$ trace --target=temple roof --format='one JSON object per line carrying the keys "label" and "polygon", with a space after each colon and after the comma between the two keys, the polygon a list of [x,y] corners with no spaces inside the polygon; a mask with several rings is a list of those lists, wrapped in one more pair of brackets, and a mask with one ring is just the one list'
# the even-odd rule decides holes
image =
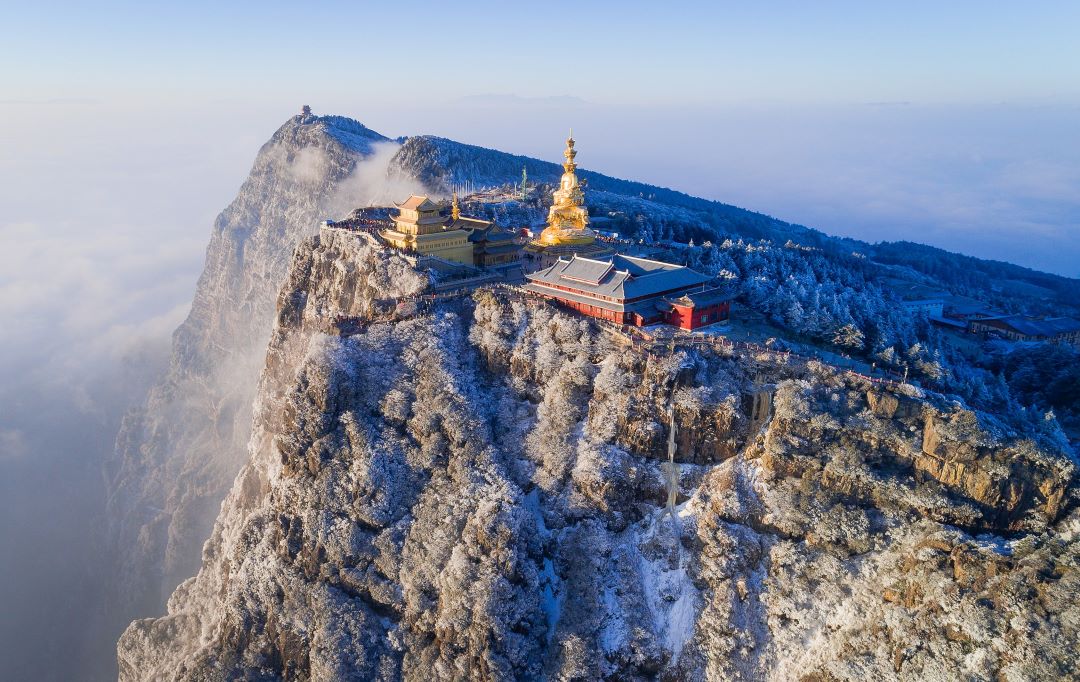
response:
{"label": "temple roof", "polygon": [[477,247],[477,248],[482,250],[477,253],[484,253],[493,255],[497,254],[514,252],[520,250],[520,245],[513,243],[487,243]]}
{"label": "temple roof", "polygon": [[[610,273],[614,270],[614,262],[598,260],[574,256],[563,267],[559,268],[559,278],[570,279],[590,284],[597,285]],[[554,268],[562,264],[561,260],[552,266]],[[619,273],[614,273],[618,277]]]}
{"label": "temple roof", "polygon": [[622,300],[657,295],[702,284],[711,278],[687,267],[646,259],[614,254],[610,259],[600,260],[575,256],[569,259],[561,258],[549,267],[528,275],[531,282],[572,288],[596,296],[604,296]]}
{"label": "temple roof", "polygon": [[401,204],[395,204],[396,208],[403,209],[418,210],[422,209],[427,210],[436,210],[440,208],[438,205],[431,201],[427,196],[411,195],[406,201]]}
{"label": "temple roof", "polygon": [[554,292],[550,289],[530,281],[523,286],[526,290],[548,296],[555,294],[561,299],[594,306],[603,309],[615,312],[637,312],[649,318],[657,310],[663,311],[670,307],[663,299],[648,299],[627,304],[616,301],[608,301],[581,294],[563,291]]}
{"label": "temple roof", "polygon": [[688,292],[676,298],[666,298],[670,303],[686,307],[707,307],[719,303],[732,300],[734,296],[730,290],[720,287],[701,291]]}
{"label": "temple roof", "polygon": [[[515,234],[498,227],[490,223],[486,223],[472,229],[468,240],[475,242],[515,242],[516,238]],[[468,229],[468,226],[461,226]]]}
{"label": "temple roof", "polygon": [[489,221],[464,216],[460,216],[456,219],[452,219],[448,224],[447,229],[463,229],[475,231],[484,231],[493,224]]}

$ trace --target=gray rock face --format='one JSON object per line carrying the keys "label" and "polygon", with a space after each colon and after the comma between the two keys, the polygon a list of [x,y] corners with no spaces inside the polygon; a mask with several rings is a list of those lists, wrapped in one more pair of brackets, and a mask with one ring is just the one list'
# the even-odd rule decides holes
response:
{"label": "gray rock face", "polygon": [[[251,420],[251,405],[275,311],[275,297],[286,274],[294,245],[317,229],[318,221],[365,197],[356,171],[389,140],[348,118],[294,116],[264,145],[236,199],[217,218],[190,314],[174,334],[171,367],[141,408],[126,417],[117,441],[116,457],[108,463],[110,535],[120,564],[112,602],[120,613],[153,613],[159,609],[166,594],[198,569],[200,552],[231,482],[245,461]],[[378,169],[367,171],[377,181]]]}
{"label": "gray rock face", "polygon": [[[1053,473],[1053,497],[1073,494],[1074,464],[1036,441],[992,432],[973,415],[907,396],[908,411],[867,407],[867,387],[823,367],[703,350],[653,358],[621,345],[592,323],[509,293],[485,291],[413,319],[360,325],[351,335],[329,334],[339,316],[364,317],[368,300],[408,295],[425,284],[401,259],[348,232],[325,230],[299,247],[281,294],[258,391],[248,459],[222,506],[197,575],[173,592],[166,616],[132,622],[117,647],[122,679],[669,680],[1063,679],[1077,674],[1074,647],[1080,622],[1080,514],[1037,495],[998,519],[964,480],[920,475],[923,434],[913,415],[931,414],[955,427],[936,429],[943,448],[963,429],[989,453],[1002,452]],[[680,501],[675,519],[664,514],[662,474],[649,438],[640,452],[620,431],[665,430],[661,396],[675,385],[676,419],[707,419],[707,444],[734,433],[739,449],[698,448],[680,468]],[[772,414],[757,433],[747,433],[737,400],[757,381],[776,387]],[[956,526],[957,519],[992,532],[974,536]]]}

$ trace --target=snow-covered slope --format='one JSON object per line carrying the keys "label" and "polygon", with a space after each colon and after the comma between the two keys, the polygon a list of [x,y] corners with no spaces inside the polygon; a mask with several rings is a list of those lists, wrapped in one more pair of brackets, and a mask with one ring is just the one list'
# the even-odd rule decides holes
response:
{"label": "snow-covered slope", "polygon": [[[371,317],[368,301],[408,295],[424,283],[402,260],[352,233],[327,229],[299,246],[283,288],[258,392],[248,460],[222,506],[198,574],[170,597],[167,616],[133,622],[118,644],[122,679],[309,679],[330,680],[571,679],[672,680],[1061,679],[1078,674],[1074,649],[1080,623],[1080,515],[1069,509],[1075,466],[1063,452],[940,399],[885,391],[818,365],[712,349],[649,354],[592,323],[508,292],[484,291],[411,319],[349,326],[354,333],[338,334],[341,317]],[[674,517],[664,514],[660,461],[671,394],[680,435],[681,496]],[[763,423],[749,420],[742,399],[755,392],[773,395],[774,414]]]}

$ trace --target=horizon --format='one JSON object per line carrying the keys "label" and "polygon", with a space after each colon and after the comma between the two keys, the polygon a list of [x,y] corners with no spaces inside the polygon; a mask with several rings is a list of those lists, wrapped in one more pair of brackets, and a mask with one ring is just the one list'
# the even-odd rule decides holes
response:
{"label": "horizon", "polygon": [[[132,213],[142,214],[177,190],[192,198],[178,209],[189,236],[205,237],[206,221],[222,209],[272,130],[305,102],[317,112],[349,116],[388,136],[431,134],[508,152],[558,161],[558,141],[569,127],[579,130],[584,168],[674,189],[835,234],[872,242],[906,240],[1076,278],[1080,277],[1080,54],[1070,28],[1080,23],[1080,7],[1067,2],[1042,2],[1020,8],[1006,3],[911,3],[897,9],[844,1],[814,8],[787,0],[767,8],[731,3],[552,3],[543,12],[482,1],[453,9],[426,2],[360,7],[338,2],[304,5],[241,2],[224,7],[205,2],[150,8],[114,1],[91,8],[66,1],[56,8],[15,6],[0,51],[12,65],[31,53],[36,59],[6,74],[0,140],[10,187],[0,191],[7,225],[36,222],[41,206],[64,202],[46,201],[39,189],[75,182],[44,162],[119,175],[139,172],[138,150],[182,152],[192,172],[148,183]],[[400,49],[398,39],[416,17],[424,17],[424,35],[446,33],[483,47],[451,50],[441,62],[424,50]],[[126,154],[113,154],[96,138],[104,159],[82,157],[85,130],[132,138]],[[96,193],[114,199],[127,191],[119,178]],[[349,27],[340,34],[323,30],[328,26]],[[35,192],[34,211],[24,206]]]}
{"label": "horizon", "polygon": [[[166,348],[171,331],[187,316],[195,283],[202,269],[209,229],[239,188],[262,144],[305,103],[318,115],[345,115],[390,139],[424,133],[559,164],[567,128],[575,128],[582,169],[667,188],[752,211],[838,237],[852,237],[867,242],[910,241],[984,259],[1001,261],[1080,280],[1080,226],[1064,220],[1080,214],[1080,166],[1080,134],[1038,141],[1042,160],[1010,160],[1004,143],[977,171],[993,180],[984,188],[948,187],[974,148],[1019,129],[1011,144],[1035,130],[1080,126],[1071,106],[997,105],[984,129],[937,140],[935,155],[922,155],[912,142],[929,126],[956,133],[977,105],[820,106],[788,113],[751,105],[682,110],[614,109],[573,98],[532,98],[510,95],[463,97],[442,106],[441,112],[344,101],[326,106],[309,99],[290,106],[253,103],[119,106],[106,100],[0,105],[0,112],[13,114],[0,139],[15,151],[0,158],[9,181],[0,186],[0,201],[8,209],[0,233],[6,246],[0,312],[25,323],[10,333],[1,369],[29,381],[60,365],[81,373],[92,365],[65,356],[65,347],[93,319],[102,332],[91,336],[89,354],[114,364],[149,347]],[[837,128],[849,130],[833,159],[821,156],[824,144],[786,144]],[[718,136],[704,142],[693,132],[702,121],[723,123]],[[865,156],[887,157],[896,167],[875,175]],[[888,187],[907,168],[916,185],[896,191]],[[801,127],[779,140],[772,134],[797,120]],[[1017,232],[1002,228],[1019,215],[1024,217]],[[883,126],[891,130],[891,138],[870,137]],[[1002,193],[1007,185],[1021,190],[1015,198]],[[43,270],[55,274],[46,284],[40,280]],[[846,209],[853,202],[862,206],[857,214]],[[657,129],[680,134],[655,136]],[[931,220],[938,209],[946,220]]]}

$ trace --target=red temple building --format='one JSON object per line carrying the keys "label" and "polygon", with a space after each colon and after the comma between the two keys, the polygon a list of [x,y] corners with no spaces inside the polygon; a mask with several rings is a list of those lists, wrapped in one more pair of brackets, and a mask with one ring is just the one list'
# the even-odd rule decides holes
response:
{"label": "red temple building", "polygon": [[527,275],[526,289],[549,298],[584,314],[622,324],[642,325],[665,323],[692,330],[727,319],[730,311],[731,295],[713,283],[711,278],[687,267],[646,259],[620,255],[601,260],[575,256],[569,259],[561,258],[550,266]]}

